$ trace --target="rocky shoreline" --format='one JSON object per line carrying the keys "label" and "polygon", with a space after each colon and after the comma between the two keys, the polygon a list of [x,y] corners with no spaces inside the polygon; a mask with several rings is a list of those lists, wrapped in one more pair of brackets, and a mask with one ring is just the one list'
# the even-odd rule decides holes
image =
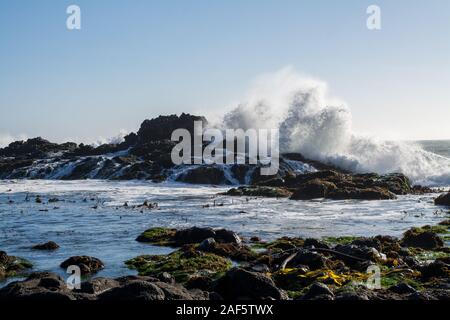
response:
{"label": "rocky shoreline", "polygon": [[[64,279],[57,274],[46,272],[28,273],[33,264],[23,259],[9,256],[4,252],[0,253],[0,278],[28,275],[26,280],[13,282],[0,289],[0,300],[29,300],[33,301],[50,300],[110,301],[115,300],[143,301],[154,300],[262,300],[266,299],[283,300],[450,300],[450,221],[446,220],[437,225],[413,228],[405,232],[401,239],[389,236],[310,239],[283,237],[271,242],[266,242],[256,237],[246,240],[231,230],[193,227],[179,230],[159,227],[149,229],[137,236],[136,241],[162,246],[172,247],[174,251],[167,255],[149,255],[139,256],[124,262],[129,268],[137,270],[139,275],[122,277],[114,279],[91,277],[105,266],[98,258],[83,256],[71,257],[60,264],[64,269],[71,265],[78,265],[83,276],[90,276],[89,280],[83,281],[79,289],[70,290]],[[56,250],[55,244],[50,241],[49,245],[42,244],[36,249]],[[379,280],[373,277],[370,269],[379,272]]]}
{"label": "rocky shoreline", "polygon": [[[256,237],[246,239],[231,230],[194,227],[180,230],[160,227],[144,230],[135,240],[153,245],[174,248],[168,255],[141,255],[123,262],[128,268],[136,270],[139,275],[116,278],[91,278],[106,265],[95,257],[75,256],[59,262],[62,269],[75,265],[79,267],[84,278],[80,288],[71,290],[62,276],[47,272],[31,272],[33,263],[0,250],[0,280],[24,275],[25,280],[12,282],[0,289],[0,300],[99,300],[239,300],[243,299],[308,300],[450,300],[450,221],[446,220],[437,225],[409,229],[400,239],[389,236],[326,238],[320,239],[283,237],[269,243]],[[296,202],[315,199],[392,200],[404,195],[417,195],[438,192],[426,187],[414,186],[404,174],[396,173],[383,175],[351,173],[328,164],[306,159],[301,154],[282,154],[280,161],[280,169],[277,175],[266,177],[259,175],[258,166],[242,165],[204,165],[177,167],[171,163],[170,153],[175,143],[169,140],[172,129],[183,128],[193,131],[193,121],[207,122],[204,117],[183,114],[179,116],[168,116],[144,121],[138,132],[127,135],[123,142],[95,147],[72,143],[57,144],[38,138],[15,142],[0,150],[0,179],[52,179],[69,180],[92,179],[126,180],[137,179],[159,182],[170,180],[195,184],[220,185],[238,185],[225,192],[227,196],[286,198]],[[58,250],[59,244],[49,241],[33,245],[31,249],[46,251]],[[450,193],[437,196],[435,205],[450,206]],[[146,202],[139,209],[156,209],[159,204]],[[40,197],[36,195],[35,203],[44,203]],[[48,203],[59,202],[55,199],[48,199]]]}

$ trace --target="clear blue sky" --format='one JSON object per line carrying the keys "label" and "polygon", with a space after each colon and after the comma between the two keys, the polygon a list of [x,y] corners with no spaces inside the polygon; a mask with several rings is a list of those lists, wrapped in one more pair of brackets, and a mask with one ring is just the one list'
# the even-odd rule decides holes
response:
{"label": "clear blue sky", "polygon": [[[355,130],[374,134],[384,138],[419,139],[450,138],[450,0],[392,0],[386,1],[336,0],[126,0],[0,0],[0,135],[42,136],[58,141],[73,139],[80,141],[116,135],[120,129],[136,130],[143,119],[161,114],[218,110],[242,96],[255,76],[291,65],[297,70],[327,81],[332,93],[348,102],[352,110]],[[382,30],[374,32],[366,28],[366,7],[375,3],[382,8]],[[71,4],[80,5],[82,13],[82,31],[66,30],[66,7]]]}

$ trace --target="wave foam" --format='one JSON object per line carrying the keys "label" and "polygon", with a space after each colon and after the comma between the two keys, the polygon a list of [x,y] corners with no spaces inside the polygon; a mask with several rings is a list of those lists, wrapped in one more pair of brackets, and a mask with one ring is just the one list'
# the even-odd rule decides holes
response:
{"label": "wave foam", "polygon": [[255,83],[244,101],[223,117],[223,124],[225,128],[260,129],[267,129],[276,128],[280,129],[280,151],[285,152],[298,152],[309,158],[330,163],[355,172],[376,172],[381,174],[395,172],[401,172],[407,175],[415,183],[433,186],[450,185],[450,159],[424,150],[417,144],[405,142],[383,141],[355,133],[352,128],[352,116],[349,108],[345,102],[330,97],[327,91],[327,86],[325,82],[305,77],[298,74],[289,66],[275,73],[263,75]]}

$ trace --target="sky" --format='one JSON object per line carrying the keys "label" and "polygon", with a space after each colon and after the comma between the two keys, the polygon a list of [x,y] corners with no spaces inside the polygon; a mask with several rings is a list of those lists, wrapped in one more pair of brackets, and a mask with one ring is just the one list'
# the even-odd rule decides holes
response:
{"label": "sky", "polygon": [[[18,138],[40,136],[59,143],[68,140],[89,142],[116,135],[121,131],[136,131],[143,120],[159,115],[186,112],[201,114],[221,113],[244,96],[253,80],[261,74],[275,72],[288,66],[300,72],[327,82],[331,94],[345,101],[352,110],[354,131],[389,139],[450,139],[450,0],[390,0],[386,1],[346,0],[131,0],[0,0],[0,144]],[[76,3],[81,9],[81,30],[67,30],[66,25],[66,7]],[[370,30],[366,27],[367,7],[373,3],[381,8],[381,30]]]}

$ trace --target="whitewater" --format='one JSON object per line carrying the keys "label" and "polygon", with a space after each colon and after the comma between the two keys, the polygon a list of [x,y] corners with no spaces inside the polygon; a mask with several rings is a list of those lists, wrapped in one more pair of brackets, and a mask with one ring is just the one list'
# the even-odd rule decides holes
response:
{"label": "whitewater", "polygon": [[331,164],[344,169],[359,173],[374,172],[382,174],[396,172],[404,173],[416,184],[431,186],[450,186],[450,158],[424,150],[422,146],[413,142],[385,141],[372,137],[368,137],[354,132],[352,125],[352,115],[349,107],[345,102],[330,96],[325,82],[300,75],[294,69],[287,67],[277,72],[263,75],[258,78],[242,101],[233,109],[222,117],[222,121],[218,125],[226,128],[259,129],[279,129],[280,135],[280,152],[298,152],[311,159]]}

